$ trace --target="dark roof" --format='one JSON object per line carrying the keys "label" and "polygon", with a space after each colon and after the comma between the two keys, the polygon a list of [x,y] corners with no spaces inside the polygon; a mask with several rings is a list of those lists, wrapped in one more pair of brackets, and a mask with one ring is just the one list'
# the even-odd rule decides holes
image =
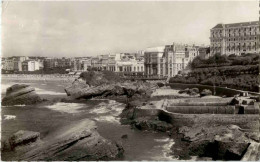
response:
{"label": "dark roof", "polygon": [[213,28],[213,29],[220,28],[224,28],[224,25],[222,24],[218,24],[214,27]]}
{"label": "dark roof", "polygon": [[239,23],[225,24],[225,27],[234,27],[247,26],[255,25],[259,25],[259,21],[254,21],[250,22],[243,22]]}
{"label": "dark roof", "polygon": [[222,28],[226,27],[224,28],[235,27],[241,27],[246,26],[259,25],[259,21],[253,21],[251,22],[244,22],[238,23],[224,24],[218,24],[214,27],[212,29]]}

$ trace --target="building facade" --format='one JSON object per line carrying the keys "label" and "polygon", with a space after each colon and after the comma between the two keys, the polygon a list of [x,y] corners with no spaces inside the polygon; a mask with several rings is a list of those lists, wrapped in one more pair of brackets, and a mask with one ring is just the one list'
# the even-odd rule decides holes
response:
{"label": "building facade", "polygon": [[23,61],[22,64],[22,71],[35,71],[40,69],[39,64],[39,62],[34,60],[25,60],[27,61]]}
{"label": "building facade", "polygon": [[172,77],[176,75],[187,67],[188,63],[198,56],[198,48],[194,46],[190,46],[182,44],[173,43],[172,45],[168,45],[161,47],[148,48],[145,52],[144,55],[144,60],[145,76],[150,77]]}
{"label": "building facade", "polygon": [[210,30],[210,37],[211,47],[210,45],[211,51],[211,55],[217,54],[226,55],[234,54],[239,55],[249,53],[259,53],[259,44],[257,43],[259,35],[260,35],[259,28],[259,21],[256,21],[252,22],[247,22],[228,24],[218,24]]}

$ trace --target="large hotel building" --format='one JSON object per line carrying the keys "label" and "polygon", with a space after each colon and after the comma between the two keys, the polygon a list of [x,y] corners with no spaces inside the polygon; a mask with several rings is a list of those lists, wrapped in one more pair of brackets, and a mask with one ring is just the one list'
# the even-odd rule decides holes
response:
{"label": "large hotel building", "polygon": [[247,22],[228,24],[218,24],[210,30],[210,39],[211,47],[210,45],[211,55],[218,53],[222,55],[224,54],[227,55],[234,54],[239,55],[249,53],[259,53],[259,49],[258,38],[260,34],[259,29],[259,21],[255,21],[251,22]]}

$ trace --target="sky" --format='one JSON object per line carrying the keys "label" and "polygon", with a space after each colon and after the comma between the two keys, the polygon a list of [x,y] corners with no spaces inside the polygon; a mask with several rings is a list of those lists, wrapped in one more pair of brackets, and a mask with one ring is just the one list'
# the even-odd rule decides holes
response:
{"label": "sky", "polygon": [[151,47],[161,46],[171,44],[174,42],[189,44],[199,44],[209,45],[210,29],[219,23],[232,23],[258,20],[258,0],[253,1],[180,1],[160,2],[156,1],[144,2],[124,2],[112,1],[94,2],[86,1],[75,2],[69,1],[65,2],[51,1],[25,2],[11,1],[3,3],[2,20],[2,54],[4,57],[13,56],[36,56],[59,57],[69,57],[92,56],[103,54],[127,52],[134,52]]}

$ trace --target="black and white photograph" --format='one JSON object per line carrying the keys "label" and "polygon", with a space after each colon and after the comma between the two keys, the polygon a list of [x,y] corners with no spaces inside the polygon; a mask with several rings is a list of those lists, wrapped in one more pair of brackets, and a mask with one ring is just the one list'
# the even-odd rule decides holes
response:
{"label": "black and white photograph", "polygon": [[1,161],[260,161],[260,79],[259,75],[260,53],[260,0],[217,0],[213,1],[207,0],[174,0],[170,1],[128,0],[75,1],[69,0],[38,0],[34,1],[2,0],[1,5],[1,110]]}

